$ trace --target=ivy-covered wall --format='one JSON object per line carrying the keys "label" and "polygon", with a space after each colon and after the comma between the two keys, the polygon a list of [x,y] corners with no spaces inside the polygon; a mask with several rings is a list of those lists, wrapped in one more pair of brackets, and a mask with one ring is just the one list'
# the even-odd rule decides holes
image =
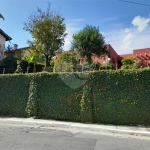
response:
{"label": "ivy-covered wall", "polygon": [[150,70],[131,70],[123,71],[125,70],[113,71],[101,71],[85,73],[59,73],[55,74],[45,73],[30,74],[18,75],[0,75],[0,115],[25,116],[35,116],[39,118],[52,119],[64,120],[82,122],[104,123],[109,124],[139,125],[150,125]]}
{"label": "ivy-covered wall", "polygon": [[91,77],[93,96],[93,111],[94,109],[93,118],[93,122],[103,123],[118,124],[135,125],[139,124],[141,125],[145,124],[146,125],[150,125],[150,70],[145,70],[131,71],[127,70],[129,71],[117,71],[103,72],[101,73],[97,72],[93,73]]}
{"label": "ivy-covered wall", "polygon": [[26,115],[26,114],[25,110],[28,99],[29,93],[29,83],[30,79],[28,75],[0,75],[0,115],[8,115],[21,117],[25,117]]}
{"label": "ivy-covered wall", "polygon": [[66,73],[62,74],[53,74],[41,73],[43,74],[38,74],[36,79],[35,81],[37,85],[37,94],[38,108],[37,113],[38,117],[43,118],[49,118],[63,120],[76,121],[80,121],[80,101],[82,93],[82,88],[83,86],[81,82],[80,83],[74,82],[74,74],[69,73],[71,74]]}

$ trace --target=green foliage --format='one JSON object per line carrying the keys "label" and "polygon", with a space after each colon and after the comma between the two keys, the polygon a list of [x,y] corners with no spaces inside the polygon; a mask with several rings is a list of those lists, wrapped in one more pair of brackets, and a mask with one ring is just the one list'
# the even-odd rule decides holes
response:
{"label": "green foliage", "polygon": [[4,73],[3,72],[4,64],[3,65],[3,60],[0,60],[0,74]]}
{"label": "green foliage", "polygon": [[37,12],[31,13],[27,20],[24,24],[24,30],[28,31],[32,36],[33,37],[33,41],[28,41],[30,45],[30,46],[34,47],[34,49],[42,54],[44,54],[46,62],[46,67],[49,67],[50,65],[50,61],[53,56],[55,56],[55,52],[61,49],[61,48],[64,44],[64,39],[66,35],[65,30],[66,32],[66,25],[64,24],[64,20],[59,13],[55,13],[55,11],[52,11],[50,7],[50,5],[48,2],[48,6],[46,11],[43,11],[39,8],[37,8]]}
{"label": "green foliage", "polygon": [[27,67],[28,69],[28,73],[33,73],[34,71],[34,66],[36,68],[36,72],[42,72],[44,68],[44,66],[45,65],[41,64],[36,63],[38,64],[29,63],[28,65],[28,62],[24,60],[21,60],[20,66],[21,66],[23,73],[27,73]]}
{"label": "green foliage", "polygon": [[144,67],[141,69],[150,69],[149,65],[148,67]]}
{"label": "green foliage", "polygon": [[81,83],[81,86],[76,86],[77,82],[75,82],[74,74],[62,73],[64,74],[54,74],[42,73],[37,76],[37,88],[39,101],[38,116],[40,118],[49,118],[63,120],[76,121],[80,121],[80,103],[82,92],[82,86],[81,82],[83,81],[81,79],[79,83],[80,85]]}
{"label": "green foliage", "polygon": [[1,97],[0,106],[0,115],[25,116],[35,116],[39,118],[63,120],[85,122],[105,123],[109,124],[138,125],[150,125],[150,103],[149,99],[150,95],[150,69],[142,69],[140,70],[133,70],[103,71],[99,71],[84,73],[66,73],[56,74],[45,73],[18,75],[0,75],[0,93]]}
{"label": "green foliage", "polygon": [[[36,72],[36,65],[39,61],[40,63],[41,58],[42,60],[42,55],[38,52],[34,50],[30,51],[32,50],[28,51],[29,52],[26,57],[25,60],[29,63],[27,64],[33,63],[34,64],[33,71]],[[28,65],[28,67],[29,67],[29,66]]]}
{"label": "green foliage", "polygon": [[42,72],[45,66],[46,65],[41,64],[37,64],[35,65],[36,69],[36,72]]}
{"label": "green foliage", "polygon": [[97,63],[93,62],[92,64],[85,63],[81,64],[78,64],[76,68],[77,73],[78,72],[83,72],[81,71],[85,72],[90,71],[95,71],[100,69],[100,64],[96,62]]}
{"label": "green foliage", "polygon": [[34,50],[31,51],[30,50],[25,59],[28,63],[32,63],[37,64],[35,63],[39,62],[42,57],[40,53],[39,53]]}
{"label": "green foliage", "polygon": [[93,62],[91,66],[92,70],[99,70],[100,68],[100,64],[97,62]]}
{"label": "green foliage", "polygon": [[81,122],[93,122],[93,116],[92,111],[93,113],[92,107],[93,109],[92,105],[91,94],[92,94],[91,92],[90,83],[86,83],[86,84],[83,89],[83,92],[82,97],[80,102],[81,110],[80,114],[81,116]]}
{"label": "green foliage", "polygon": [[23,72],[20,64],[22,62],[18,60],[17,61],[17,71],[16,69],[15,73],[22,73]]}
{"label": "green foliage", "polygon": [[77,65],[77,61],[75,55],[76,57],[76,53],[74,52],[64,52],[60,54],[59,55],[55,62],[55,71],[60,72],[70,72],[74,69],[75,69]]}
{"label": "green foliage", "polygon": [[128,57],[121,60],[121,61],[123,65],[133,65],[135,61],[135,58],[131,57]]}
{"label": "green foliage", "polygon": [[28,62],[25,60],[21,60],[20,65],[22,69],[22,72],[25,73],[27,72]]}
{"label": "green foliage", "polygon": [[112,70],[113,68],[113,64],[107,63],[109,64],[104,64],[100,66],[100,70]]}
{"label": "green foliage", "polygon": [[5,69],[5,73],[14,73],[17,68],[17,59],[16,58],[12,56],[9,56],[5,58],[4,57],[3,62],[4,66],[3,66]]}
{"label": "green foliage", "polygon": [[121,61],[123,65],[122,64],[121,69],[137,69],[139,64],[139,63],[135,58],[131,57],[127,57],[127,58],[122,59],[122,61]]}
{"label": "green foliage", "polygon": [[30,82],[29,93],[29,94],[26,110],[28,118],[29,117],[33,117],[37,115],[37,106],[38,102],[36,101],[38,101],[37,94],[37,87],[35,86],[37,86],[35,82],[34,76],[32,76],[32,78]]}
{"label": "green foliage", "polygon": [[26,117],[26,113],[25,110],[27,103],[29,95],[29,88],[30,76],[21,74],[14,74],[8,75],[10,74],[6,74],[4,75],[0,75],[0,115],[12,116],[19,117]]}
{"label": "green foliage", "polygon": [[100,73],[98,72],[93,73],[91,77],[91,81],[93,85],[94,96],[93,100],[94,104],[94,114],[93,119],[94,117],[94,122],[105,123],[114,124],[135,125],[139,125],[137,124],[144,125],[142,124],[149,125],[150,123],[150,103],[149,99],[150,93],[149,89],[150,85],[150,75],[149,77],[150,70],[146,70],[140,71],[142,70],[135,71],[130,70],[126,71],[125,70],[121,70],[119,71],[108,71],[106,72],[104,71]]}
{"label": "green foliage", "polygon": [[72,49],[77,49],[75,50],[79,51],[81,57],[86,59],[89,64],[93,63],[92,62],[92,55],[94,54],[99,57],[104,55],[108,55],[109,52],[108,51],[104,45],[105,43],[104,38],[100,32],[99,33],[99,28],[97,28],[93,26],[87,25],[84,29],[78,32],[77,34],[73,35]]}

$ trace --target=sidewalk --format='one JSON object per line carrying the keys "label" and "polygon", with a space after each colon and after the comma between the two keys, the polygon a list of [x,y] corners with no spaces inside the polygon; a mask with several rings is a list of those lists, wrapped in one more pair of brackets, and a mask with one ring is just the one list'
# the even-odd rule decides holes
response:
{"label": "sidewalk", "polygon": [[56,127],[68,129],[77,129],[91,131],[95,131],[100,133],[103,132],[109,132],[114,133],[125,134],[141,136],[146,136],[150,137],[150,125],[149,127],[137,126],[119,126],[111,125],[93,124],[88,124],[78,123],[62,121],[49,120],[45,120],[29,118],[17,118],[1,117],[0,119],[0,123],[14,124],[25,125],[41,126],[44,127]]}

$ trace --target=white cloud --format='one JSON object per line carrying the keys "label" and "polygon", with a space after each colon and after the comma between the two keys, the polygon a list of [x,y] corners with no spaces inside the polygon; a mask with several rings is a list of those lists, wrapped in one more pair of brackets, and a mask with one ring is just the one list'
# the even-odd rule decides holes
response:
{"label": "white cloud", "polygon": [[119,55],[120,54],[125,54],[132,53],[134,49],[146,48],[150,47],[150,27],[146,27],[148,28],[144,31],[142,32],[138,32],[134,27],[129,29],[131,30],[127,33],[126,34],[126,29],[117,31],[118,30],[116,30],[112,32],[107,32],[107,35],[105,32],[106,41],[109,42]]}
{"label": "white cloud", "polygon": [[[121,28],[120,30],[116,30],[109,32],[105,32],[104,37],[105,35],[107,43],[109,42],[119,55],[120,54],[125,54],[132,53],[134,49],[137,49],[146,48],[150,47],[150,27],[148,23],[150,22],[150,18],[146,18],[138,16],[136,16],[133,20],[132,22],[133,26],[129,28]],[[137,28],[134,27],[137,26]]]}
{"label": "white cloud", "polygon": [[[123,39],[123,43],[122,41],[123,45],[122,43],[121,48],[123,50],[129,49],[132,43],[133,35],[132,33],[128,33]],[[125,32],[126,32],[126,31],[125,30]]]}
{"label": "white cloud", "polygon": [[72,35],[79,31],[80,31],[81,28],[80,25],[84,20],[82,19],[69,19],[71,20],[66,20],[66,30],[67,28],[66,33],[69,35],[66,36],[64,45],[63,49],[66,50],[70,50],[71,47]]}
{"label": "white cloud", "polygon": [[135,27],[136,26],[138,31],[141,32],[145,30],[146,28],[147,26],[148,28],[148,23],[150,22],[150,18],[145,18],[140,16],[136,16],[133,20],[132,23]]}
{"label": "white cloud", "polygon": [[127,27],[125,30],[126,33],[129,33],[130,31],[129,27],[128,29]]}
{"label": "white cloud", "polygon": [[[103,31],[101,32],[105,38],[106,43],[108,43],[112,45],[112,46],[118,54],[125,54],[132,53],[134,49],[146,48],[150,47],[150,26],[147,24],[150,22],[150,18],[146,18],[138,16],[137,16],[130,22],[134,23],[132,27],[124,28],[121,25],[118,29],[114,28],[116,29],[109,31]],[[67,20],[66,24],[67,28],[67,31],[66,31],[68,34],[65,40],[64,50],[69,50],[71,45],[72,37],[73,34],[79,31],[84,27],[82,26],[81,26],[84,20],[82,19],[74,19],[72,20]],[[136,26],[137,28],[134,27]]]}
{"label": "white cloud", "polygon": [[66,50],[70,50],[71,46],[72,36],[78,29],[79,28],[68,27],[66,31],[67,35],[65,39],[65,41],[63,49]]}
{"label": "white cloud", "polygon": [[128,34],[124,37],[123,42],[125,43],[130,41],[132,37],[132,34],[130,33]]}

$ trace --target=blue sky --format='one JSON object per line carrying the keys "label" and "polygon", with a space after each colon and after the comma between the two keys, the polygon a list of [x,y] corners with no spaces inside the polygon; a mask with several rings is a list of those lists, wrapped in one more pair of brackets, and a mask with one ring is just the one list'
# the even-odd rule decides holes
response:
{"label": "blue sky", "polygon": [[[150,47],[150,6],[145,6],[122,2],[118,0],[50,0],[0,0],[0,13],[4,16],[5,20],[0,19],[0,28],[5,31],[8,35],[12,37],[11,43],[18,44],[19,48],[28,46],[26,41],[31,38],[30,34],[23,30],[23,22],[25,22],[32,11],[36,11],[36,8],[39,7],[44,11],[47,7],[47,3],[48,1],[52,4],[51,6],[52,10],[59,11],[65,19],[67,30],[68,35],[66,38],[65,43],[64,50],[69,50],[70,46],[70,41],[71,43],[73,33],[75,33],[83,29],[87,23],[88,25],[99,26],[100,31],[105,38],[106,43],[111,44],[113,48],[117,51],[118,54],[124,54],[131,53],[135,49],[146,48]],[[129,0],[127,1],[150,5],[150,0]],[[9,44],[7,41],[6,46]]]}

